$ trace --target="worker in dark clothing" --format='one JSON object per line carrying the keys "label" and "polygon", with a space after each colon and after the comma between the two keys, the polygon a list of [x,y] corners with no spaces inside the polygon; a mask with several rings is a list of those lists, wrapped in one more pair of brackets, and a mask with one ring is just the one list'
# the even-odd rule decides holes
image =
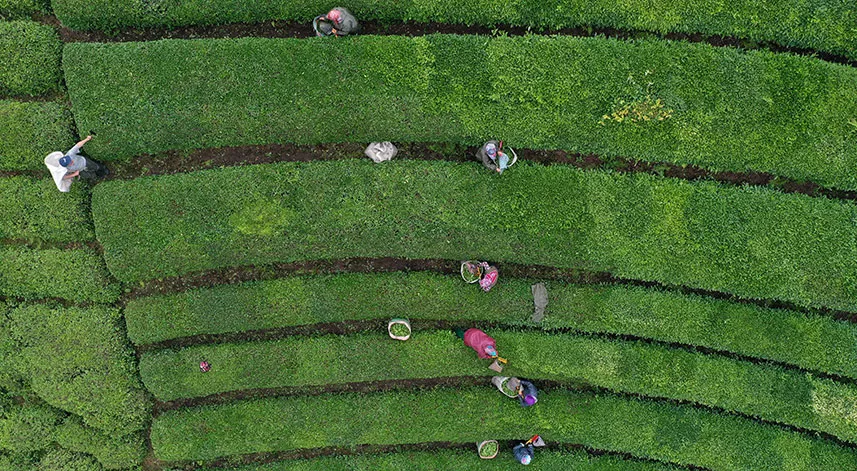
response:
{"label": "worker in dark clothing", "polygon": [[509,159],[508,155],[500,151],[501,144],[495,140],[490,140],[484,144],[477,153],[477,157],[487,169],[500,173],[508,167]]}
{"label": "worker in dark clothing", "polygon": [[359,24],[353,14],[343,7],[336,7],[328,12],[326,15],[321,15],[314,20],[314,28],[318,36],[327,36],[331,35],[340,36],[344,36],[357,33],[359,29]]}
{"label": "worker in dark clothing", "polygon": [[521,407],[528,407],[534,405],[538,400],[537,398],[538,392],[535,386],[531,382],[524,380],[520,380],[517,390],[518,397]]}
{"label": "worker in dark clothing", "polygon": [[529,443],[527,444],[523,443],[519,443],[513,447],[513,454],[516,460],[520,463],[524,465],[529,465],[531,462],[534,455],[534,448],[533,444]]}

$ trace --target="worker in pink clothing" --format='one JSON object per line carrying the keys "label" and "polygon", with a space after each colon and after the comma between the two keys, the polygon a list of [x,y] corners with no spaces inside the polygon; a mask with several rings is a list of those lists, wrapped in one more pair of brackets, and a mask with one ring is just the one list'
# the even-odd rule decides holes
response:
{"label": "worker in pink clothing", "polygon": [[462,329],[456,329],[456,334],[459,338],[463,339],[465,344],[475,350],[480,358],[485,359],[496,359],[498,356],[495,340],[480,330],[475,328],[471,328],[466,331]]}

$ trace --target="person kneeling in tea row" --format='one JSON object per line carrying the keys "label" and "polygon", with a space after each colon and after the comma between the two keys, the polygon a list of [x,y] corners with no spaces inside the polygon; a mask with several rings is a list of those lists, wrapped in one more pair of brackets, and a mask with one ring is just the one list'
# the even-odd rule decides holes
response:
{"label": "person kneeling in tea row", "polygon": [[313,28],[318,36],[344,36],[357,33],[359,30],[359,24],[354,16],[346,8],[340,7],[336,7],[328,12],[327,14],[316,17],[313,22]]}

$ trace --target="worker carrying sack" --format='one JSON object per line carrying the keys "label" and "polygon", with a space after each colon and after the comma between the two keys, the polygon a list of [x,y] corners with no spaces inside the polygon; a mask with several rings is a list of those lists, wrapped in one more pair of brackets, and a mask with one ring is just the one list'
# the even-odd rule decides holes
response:
{"label": "worker carrying sack", "polygon": [[54,181],[57,187],[60,192],[69,192],[73,180],[63,178],[68,172],[67,168],[59,164],[59,159],[63,157],[65,153],[57,151],[52,153],[45,157],[44,162],[49,170]]}

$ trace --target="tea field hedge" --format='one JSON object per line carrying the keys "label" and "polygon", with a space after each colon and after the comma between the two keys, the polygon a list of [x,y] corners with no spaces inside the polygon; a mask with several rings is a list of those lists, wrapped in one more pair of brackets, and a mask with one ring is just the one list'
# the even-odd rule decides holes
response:
{"label": "tea field hedge", "polygon": [[[70,471],[79,468],[62,468],[28,467],[27,463],[42,462],[58,451],[75,455],[95,463],[93,469],[129,469],[141,464],[145,449],[142,435],[118,437],[102,433],[81,424],[78,419],[71,417],[64,418],[65,414],[42,403],[25,401],[21,404],[0,400],[0,456],[4,450],[9,454],[9,462],[5,463],[0,458],[0,469],[6,471],[20,469]],[[16,461],[22,468],[11,467]],[[58,444],[63,449],[57,450]],[[88,454],[76,455],[77,452]]]}
{"label": "tea field hedge", "polygon": [[462,321],[497,320],[522,323],[528,319],[532,306],[529,283],[505,279],[488,296],[457,278],[424,272],[388,273],[297,276],[275,280],[192,290],[180,293],[129,299],[124,311],[129,339],[139,346],[187,336],[248,331],[350,320],[378,319],[384,316],[439,320],[453,319]]}
{"label": "tea field hedge", "polygon": [[29,21],[0,22],[0,62],[3,66],[0,70],[0,95],[24,95],[35,96],[59,90],[62,77],[61,60],[62,43],[52,27]]}
{"label": "tea field hedge", "polygon": [[356,257],[479,259],[610,271],[618,276],[727,292],[748,298],[779,299],[805,305],[857,310],[855,218],[857,210],[851,203],[781,193],[757,188],[734,188],[706,182],[692,183],[642,174],[622,175],[563,167],[520,164],[498,179],[479,166],[439,162],[400,161],[378,167],[367,160],[333,162],[283,163],[102,183],[93,190],[92,205],[97,235],[104,248],[108,267],[118,279],[130,282],[231,266]]}
{"label": "tea field hedge", "polygon": [[94,229],[92,225],[88,202],[89,195],[87,189],[81,185],[74,185],[70,193],[59,193],[51,178],[34,178],[20,176],[14,177],[0,178],[0,213],[4,215],[0,222],[0,239],[5,238],[49,241],[54,242],[80,242],[94,239]]}
{"label": "tea field hedge", "polygon": [[119,310],[104,307],[82,308],[56,308],[43,304],[12,308],[8,314],[12,335],[18,343],[22,373],[35,393],[49,404],[80,416],[87,425],[117,436],[126,435],[143,429],[149,414],[149,400],[139,381],[133,356],[124,339]]}
{"label": "tea field hedge", "polygon": [[0,267],[0,296],[28,299],[52,298],[56,297],[76,302],[112,302],[117,299],[119,292],[119,285],[110,280],[102,257],[92,249],[35,249],[24,247],[0,245],[0,260],[4,260]]}
{"label": "tea field hedge", "polygon": [[53,442],[53,433],[55,428],[62,419],[62,415],[57,411],[47,406],[35,404],[24,404],[22,405],[7,405],[0,408],[0,450],[6,450],[13,453],[26,454],[45,450],[50,447]]}
{"label": "tea field hedge", "polygon": [[[384,316],[404,316],[410,319],[415,330],[420,330],[422,320],[487,321],[528,325],[532,309],[529,281],[504,276],[488,297],[453,277],[424,272],[404,273],[342,274],[314,276],[295,276],[274,280],[191,290],[179,293],[130,299],[124,311],[128,335],[134,344],[143,345],[196,335],[231,333],[354,320],[380,319]],[[822,316],[653,289],[623,286],[592,286],[547,282],[550,301],[547,317],[539,324],[546,329],[569,328],[587,332],[629,335],[710,348],[787,363],[814,370],[857,378],[857,367],[850,359],[857,356],[857,325]]]}
{"label": "tea field hedge", "polygon": [[[297,143],[393,141],[446,142],[473,145],[495,136],[516,147],[556,149],[698,165],[716,170],[761,171],[847,189],[857,189],[857,100],[857,69],[811,58],[765,52],[747,52],[698,44],[662,41],[622,41],[597,38],[539,37],[490,38],[477,36],[432,35],[423,37],[365,36],[333,41],[288,39],[172,40],[145,43],[69,44],[64,50],[64,70],[79,129],[100,132],[87,149],[95,158],[112,159],[167,150],[290,142]],[[648,120],[604,120],[605,116],[627,108],[643,112]],[[658,121],[668,110],[672,117]]]}
{"label": "tea field hedge", "polygon": [[[653,3],[636,0],[609,1],[560,0],[549,2],[528,2],[512,3],[499,0],[433,1],[352,0],[346,5],[360,20],[431,22],[486,26],[507,25],[554,29],[584,26],[624,29],[638,29],[662,33],[678,32],[740,37],[832,52],[857,57],[857,10],[848,1],[822,0],[808,4],[795,0],[779,0],[772,2],[745,0],[723,3],[712,0],[686,0],[681,2]],[[308,25],[313,17],[328,10],[333,4],[317,0],[276,2],[196,0],[145,3],[116,0],[54,0],[57,16],[71,28],[112,30],[124,27],[165,27],[246,22],[259,23],[277,19],[304,22]]]}
{"label": "tea field hedge", "polygon": [[94,457],[104,469],[133,469],[139,467],[143,462],[146,450],[143,432],[121,435],[107,433],[85,426],[78,418],[68,417],[59,427],[56,434],[57,443],[67,450],[79,453],[85,453]]}
{"label": "tea field hedge", "polygon": [[636,456],[683,464],[693,464],[717,471],[756,469],[833,470],[851,469],[857,466],[857,456],[850,450],[830,442],[745,419],[678,405],[564,391],[542,393],[536,411],[523,408],[488,387],[424,392],[393,392],[359,395],[350,394],[266,399],[164,412],[153,420],[151,439],[156,456],[162,460],[211,460],[223,456],[330,446],[419,443],[436,441],[473,442],[490,437],[500,440],[522,439],[521,433],[539,433],[548,442],[580,443],[594,448],[631,453]]}
{"label": "tea field hedge", "polygon": [[[491,330],[499,351],[510,363],[504,375],[571,382],[579,381],[614,391],[693,402],[816,431],[826,432],[857,444],[857,423],[850,417],[848,405],[857,402],[857,387],[819,378],[800,372],[638,342],[611,341],[581,337],[527,332],[519,333]],[[451,331],[419,333],[406,342],[393,342],[383,333],[327,337],[193,347],[179,351],[165,350],[142,356],[140,367],[145,386],[160,400],[206,396],[224,392],[250,389],[324,385],[356,382],[472,375],[494,375]],[[197,366],[203,358],[213,364],[212,371],[201,378]]]}
{"label": "tea field hedge", "polygon": [[[23,374],[19,371],[23,368],[19,365],[20,359],[20,354],[17,342],[12,336],[11,329],[11,320],[7,317],[8,308],[4,304],[0,303],[0,391],[10,395],[21,396],[25,395],[29,393],[29,389]],[[0,406],[4,395],[0,394]]]}
{"label": "tea field hedge", "polygon": [[62,449],[51,450],[51,451],[43,456],[38,464],[38,471],[99,471],[103,469],[92,457],[72,452]]}
{"label": "tea field hedge", "polygon": [[25,18],[29,18],[33,13],[49,13],[51,10],[50,0],[0,0],[0,20],[5,21]]}
{"label": "tea field hedge", "polygon": [[[492,460],[476,460],[475,447],[473,452],[454,450],[437,450],[429,452],[402,452],[367,455],[324,457],[231,467],[226,469],[233,471],[364,471],[387,470],[434,471],[446,469],[452,469],[464,471],[510,471],[519,469],[520,465],[512,459],[511,449],[501,445],[498,457]],[[556,471],[676,471],[680,468],[662,463],[647,461],[635,461],[608,455],[591,455],[581,451],[558,452],[541,448],[533,461],[541,470]],[[200,468],[204,471],[221,471],[225,468]],[[530,437],[521,437],[522,441]]]}
{"label": "tea field hedge", "polygon": [[70,110],[64,105],[54,102],[20,102],[8,100],[0,100],[0,170],[45,170],[44,157],[53,150],[67,151],[74,144],[73,124]]}

